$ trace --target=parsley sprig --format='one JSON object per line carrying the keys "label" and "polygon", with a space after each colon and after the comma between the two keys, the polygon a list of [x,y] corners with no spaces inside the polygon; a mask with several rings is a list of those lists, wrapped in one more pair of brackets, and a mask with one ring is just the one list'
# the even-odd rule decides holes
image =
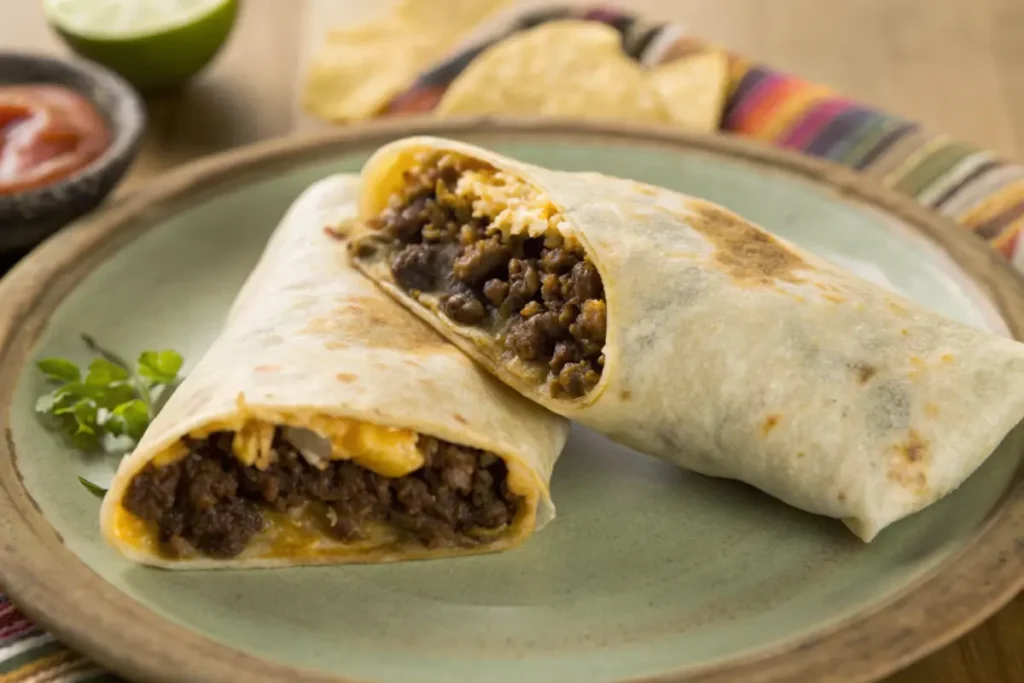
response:
{"label": "parsley sprig", "polygon": [[[140,354],[134,368],[120,356],[102,347],[90,335],[82,334],[82,340],[95,357],[84,372],[77,364],[65,358],[54,357],[38,360],[37,366],[53,388],[38,398],[34,409],[76,449],[90,453],[106,450],[111,438],[120,438],[135,442],[139,440],[165,399],[179,380],[178,375],[183,363],[182,356],[173,350],[145,351]],[[95,493],[99,487],[90,483],[87,487]]]}

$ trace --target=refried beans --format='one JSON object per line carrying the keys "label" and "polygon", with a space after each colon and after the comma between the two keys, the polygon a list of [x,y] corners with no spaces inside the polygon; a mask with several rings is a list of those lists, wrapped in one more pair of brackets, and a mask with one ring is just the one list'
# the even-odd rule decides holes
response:
{"label": "refried beans", "polygon": [[157,525],[162,550],[172,556],[204,555],[219,558],[236,557],[265,525],[264,510],[286,511],[308,505],[320,511],[336,539],[350,542],[364,539],[367,523],[386,523],[404,537],[429,547],[476,545],[481,542],[480,530],[495,531],[512,524],[522,499],[507,489],[507,468],[501,459],[487,452],[420,435],[417,444],[426,459],[423,467],[405,476],[390,479],[346,460],[332,460],[322,469],[311,465],[277,430],[274,439],[275,460],[265,469],[243,465],[232,453],[233,432],[217,432],[204,439],[185,439],[189,454],[167,465],[149,464],[132,479],[122,504],[132,514]]}
{"label": "refried beans", "polygon": [[481,169],[481,163],[448,154],[426,161],[420,168],[406,172],[405,187],[371,225],[394,245],[389,266],[395,282],[407,292],[437,295],[442,313],[456,323],[491,330],[506,357],[546,371],[546,387],[553,397],[580,398],[599,382],[604,363],[604,347],[607,323],[603,284],[597,269],[578,243],[570,243],[552,229],[536,237],[494,227],[494,216],[481,216],[481,210],[474,211],[474,196],[455,192],[461,175]]}

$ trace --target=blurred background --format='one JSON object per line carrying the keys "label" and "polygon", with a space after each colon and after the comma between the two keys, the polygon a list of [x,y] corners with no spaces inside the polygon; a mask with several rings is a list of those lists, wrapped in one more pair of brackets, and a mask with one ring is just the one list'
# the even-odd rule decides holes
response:
{"label": "blurred background", "polygon": [[[634,0],[617,6],[650,18],[676,22],[689,33],[781,69],[830,86],[856,100],[923,122],[928,127],[1005,155],[1019,157],[1024,148],[1024,4],[1018,0],[714,0]],[[197,79],[179,92],[149,97],[150,129],[142,153],[128,178],[132,181],[203,154],[323,125],[302,112],[299,101],[306,70],[330,28],[358,24],[385,13],[390,2],[353,0],[241,0],[236,26],[222,52]],[[38,1],[1,0],[0,47],[67,55],[67,49],[48,25]],[[516,5],[544,6],[539,1]]]}

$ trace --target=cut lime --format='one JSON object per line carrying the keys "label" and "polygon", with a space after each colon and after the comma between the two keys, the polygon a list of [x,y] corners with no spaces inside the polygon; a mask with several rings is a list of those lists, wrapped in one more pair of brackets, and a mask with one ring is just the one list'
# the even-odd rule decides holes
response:
{"label": "cut lime", "polygon": [[213,58],[225,41],[233,26],[237,12],[237,0],[44,0],[43,5],[47,20],[75,52],[117,71],[140,90],[149,91],[177,86],[193,76]]}

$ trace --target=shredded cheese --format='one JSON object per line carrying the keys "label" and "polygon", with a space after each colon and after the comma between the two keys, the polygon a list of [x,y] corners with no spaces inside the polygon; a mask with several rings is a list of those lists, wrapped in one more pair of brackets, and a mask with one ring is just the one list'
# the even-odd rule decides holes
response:
{"label": "shredded cheese", "polygon": [[350,460],[385,477],[399,477],[407,475],[423,466],[424,458],[417,446],[418,435],[414,431],[383,426],[345,418],[321,416],[286,415],[280,422],[251,417],[243,420],[230,420],[211,423],[189,434],[194,438],[203,438],[216,431],[234,431],[232,450],[236,458],[245,465],[265,469],[278,457],[272,447],[273,438],[278,425],[309,430],[330,444],[329,460]]}
{"label": "shredded cheese", "polygon": [[576,241],[568,223],[555,205],[533,185],[512,174],[501,171],[487,169],[483,170],[466,170],[460,176],[454,189],[454,194],[470,200],[474,217],[490,219],[489,231],[500,231],[506,234],[525,234],[530,237],[546,237],[546,246],[553,247],[565,242],[571,245]]}
{"label": "shredded cheese", "polygon": [[[312,438],[301,441],[326,441],[328,453],[303,454],[315,467],[319,459],[350,460],[384,477],[402,477],[422,467],[425,460],[417,446],[418,434],[412,430],[383,426],[348,418],[319,414],[309,410],[287,411],[248,405],[241,393],[237,399],[237,409],[231,417],[209,422],[188,434],[191,438],[202,439],[217,431],[233,431],[232,449],[234,456],[245,465],[265,469],[275,461],[277,455],[273,448],[273,439],[278,428],[289,428],[285,431],[308,430]],[[172,462],[187,453],[188,449],[180,442],[168,450],[175,450],[174,455],[162,454],[156,459],[156,465]],[[302,452],[307,450],[302,443],[293,443]]]}

